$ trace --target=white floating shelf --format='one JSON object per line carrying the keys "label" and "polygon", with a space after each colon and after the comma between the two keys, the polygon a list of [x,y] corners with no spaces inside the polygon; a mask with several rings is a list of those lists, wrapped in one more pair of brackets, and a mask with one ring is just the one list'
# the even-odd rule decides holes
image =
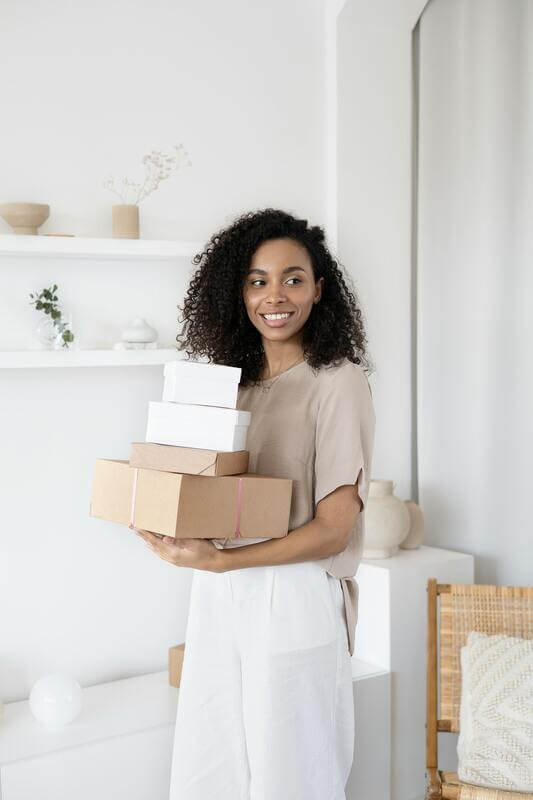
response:
{"label": "white floating shelf", "polygon": [[189,258],[204,249],[203,242],[165,240],[101,238],[11,234],[0,234],[0,256],[51,257],[72,257],[114,259],[170,260],[181,258]]}
{"label": "white floating shelf", "polygon": [[0,351],[0,368],[86,367],[119,366],[161,365],[169,361],[180,358],[179,351],[174,348],[161,348],[150,350],[116,350],[108,349],[61,351],[43,350],[26,350]]}

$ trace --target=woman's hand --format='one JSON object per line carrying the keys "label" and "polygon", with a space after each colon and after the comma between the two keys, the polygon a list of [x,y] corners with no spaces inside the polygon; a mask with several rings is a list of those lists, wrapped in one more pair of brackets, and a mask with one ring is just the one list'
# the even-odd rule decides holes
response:
{"label": "woman's hand", "polygon": [[176,566],[188,567],[216,572],[222,572],[222,565],[218,548],[209,539],[197,538],[177,538],[165,536],[130,526],[136,534],[143,538],[149,548],[161,558]]}

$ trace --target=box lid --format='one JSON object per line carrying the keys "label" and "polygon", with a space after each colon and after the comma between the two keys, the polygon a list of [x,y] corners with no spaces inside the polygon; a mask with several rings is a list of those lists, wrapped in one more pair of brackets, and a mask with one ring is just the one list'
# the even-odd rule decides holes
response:
{"label": "box lid", "polygon": [[202,424],[231,422],[235,425],[249,425],[251,418],[251,412],[243,410],[214,406],[172,402],[168,401],[149,401],[149,413],[156,417],[162,417],[166,419],[173,419]]}
{"label": "box lid", "polygon": [[175,359],[164,364],[164,376],[172,375],[179,379],[195,379],[221,381],[227,381],[233,383],[239,383],[241,376],[241,368],[191,360],[187,359]]}

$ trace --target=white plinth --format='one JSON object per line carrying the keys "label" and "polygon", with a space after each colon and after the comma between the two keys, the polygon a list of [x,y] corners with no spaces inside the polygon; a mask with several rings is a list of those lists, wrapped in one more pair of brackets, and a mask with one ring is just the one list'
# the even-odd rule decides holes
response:
{"label": "white plinth", "polygon": [[[474,560],[472,555],[422,545],[418,550],[400,550],[397,555],[386,559],[363,559],[356,577],[359,587],[359,612],[356,634],[354,657],[378,665],[391,672],[392,734],[392,784],[390,797],[394,800],[418,800],[424,795],[425,775],[425,691],[426,677],[427,579],[434,576],[440,583],[472,583],[474,579]],[[456,739],[447,733],[448,741],[444,747],[455,748]]]}
{"label": "white plinth", "polygon": [[78,718],[61,730],[49,730],[34,719],[27,700],[5,704],[3,718],[0,722],[0,797],[4,800],[90,800],[97,798],[112,798],[116,800],[167,800],[170,780],[170,762],[178,692],[168,685],[168,672],[165,671],[88,687],[83,690],[83,709]]}
{"label": "white plinth", "polygon": [[[167,671],[87,687],[83,691],[83,710],[78,718],[61,730],[48,730],[33,718],[27,700],[6,704],[0,724],[0,797],[4,800],[91,800],[98,798],[124,800],[168,800],[172,751],[179,690],[169,686]],[[356,726],[354,762],[346,793],[347,800],[386,800],[390,777],[390,673],[379,667],[353,658],[352,665]]]}
{"label": "white plinth", "polygon": [[355,714],[355,739],[353,764],[346,787],[346,800],[390,800],[391,768],[391,676],[390,672],[355,658],[355,655],[352,659],[353,690]]}

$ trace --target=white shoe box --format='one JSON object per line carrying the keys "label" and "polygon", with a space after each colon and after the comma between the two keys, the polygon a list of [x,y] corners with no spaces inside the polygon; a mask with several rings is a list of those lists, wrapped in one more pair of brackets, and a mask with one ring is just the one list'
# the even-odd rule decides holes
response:
{"label": "white shoe box", "polygon": [[237,404],[238,383],[226,381],[199,380],[191,379],[181,379],[175,375],[165,376],[162,401],[180,403],[222,407],[235,409]]}
{"label": "white shoe box", "polygon": [[186,360],[175,360],[164,364],[164,374],[163,401],[221,407],[236,409],[238,389],[241,374],[241,368]]}
{"label": "white shoe box", "polygon": [[251,412],[241,410],[201,405],[167,402],[149,401],[146,441],[177,446],[233,452],[246,449],[246,440],[248,428],[251,418]]}

